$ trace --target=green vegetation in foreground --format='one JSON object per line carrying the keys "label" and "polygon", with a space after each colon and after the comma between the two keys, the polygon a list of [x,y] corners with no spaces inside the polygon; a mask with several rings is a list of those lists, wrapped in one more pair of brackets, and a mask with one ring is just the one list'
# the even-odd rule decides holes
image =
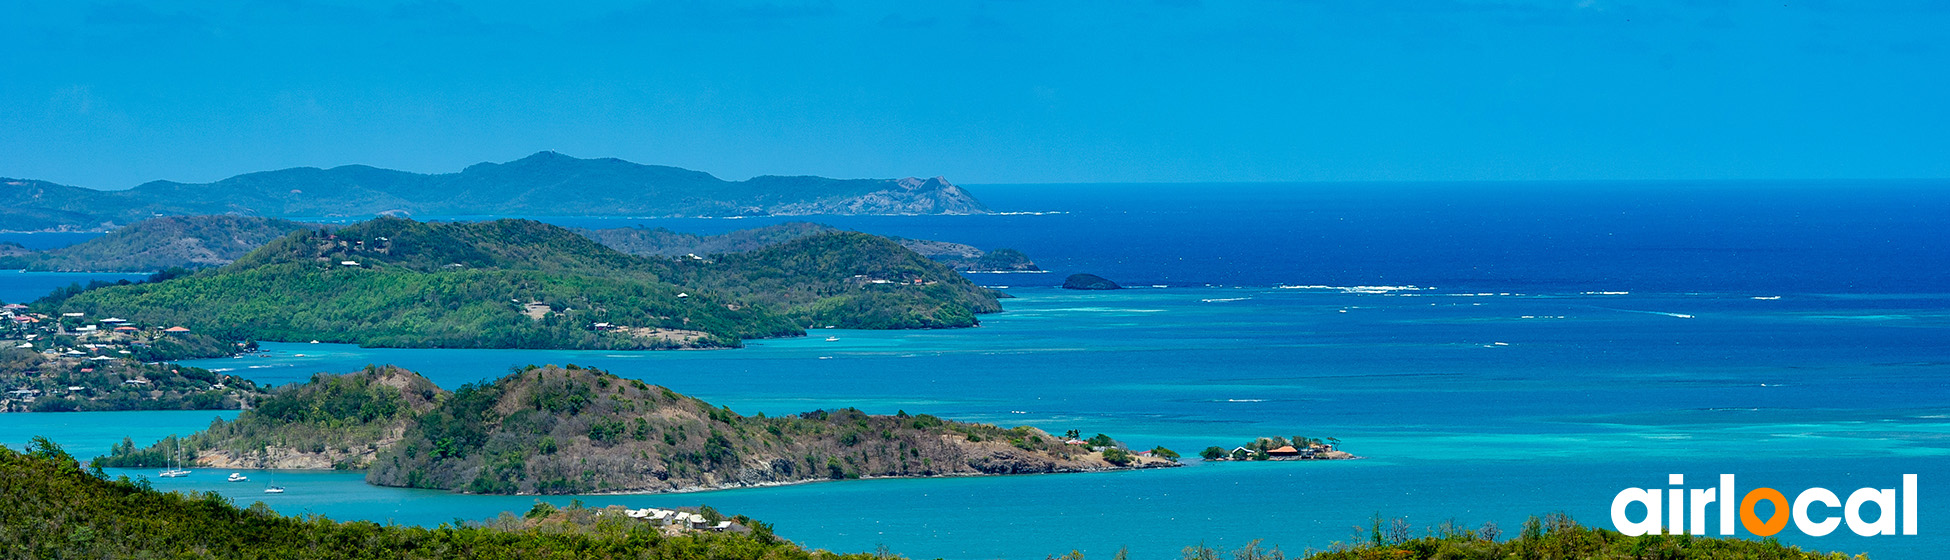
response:
{"label": "green vegetation in foreground", "polygon": [[856,233],[821,234],[717,260],[649,258],[623,254],[566,229],[523,219],[476,223],[426,223],[382,217],[339,229],[299,231],[256,250],[228,266],[168,280],[61,293],[37,303],[37,308],[123,317],[140,323],[181,325],[230,340],[321,341],[392,347],[642,349],[738,346],[741,339],[803,335],[802,324],[853,328],[927,328],[975,326],[975,314],[1000,311],[995,294],[887,239]]}
{"label": "green vegetation in foreground", "polygon": [[199,268],[226,265],[266,243],[311,226],[295,222],[268,218],[225,215],[161,217],[138,222],[76,245],[44,251],[0,251],[0,269],[23,269],[37,271],[148,272],[178,267]]}
{"label": "green vegetation in foreground", "polygon": [[[246,558],[617,558],[769,560],[887,560],[899,557],[889,553],[844,555],[807,550],[773,536],[762,524],[740,518],[752,533],[669,533],[618,515],[596,515],[588,508],[537,507],[521,519],[507,513],[488,523],[459,523],[429,528],[282,516],[259,503],[242,510],[216,493],[189,495],[154,491],[145,481],[109,480],[86,471],[52,443],[39,438],[23,453],[0,447],[0,505],[0,550],[11,556],[45,558],[138,558],[161,557]],[[1761,541],[1683,536],[1627,537],[1613,531],[1579,526],[1567,516],[1553,515],[1528,521],[1518,536],[1503,542],[1494,524],[1472,531],[1447,522],[1417,539],[1406,521],[1374,521],[1353,544],[1336,543],[1331,550],[1294,556],[1304,560],[1416,560],[1587,559],[1737,560],[1847,560],[1845,554],[1802,551],[1770,539]],[[1256,541],[1230,553],[1201,545],[1184,548],[1182,560],[1284,560],[1285,553]],[[1063,560],[1086,560],[1081,553],[1071,552]],[[1129,551],[1118,551],[1112,558],[1126,560]]]}
{"label": "green vegetation in foreground", "polygon": [[157,492],[145,480],[109,479],[85,471],[56,445],[39,438],[23,453],[0,447],[0,523],[0,556],[40,558],[394,558],[561,559],[606,558],[781,560],[875,558],[866,554],[842,555],[805,549],[775,537],[756,522],[751,533],[672,532],[619,515],[596,516],[587,507],[545,512],[522,519],[504,514],[501,519],[482,524],[460,523],[429,528],[360,522],[336,522],[320,516],[285,517],[258,503],[242,509],[214,492],[199,495]]}
{"label": "green vegetation in foreground", "polygon": [[658,492],[869,477],[1073,472],[1177,465],[1166,458],[1138,456],[1100,434],[1101,446],[1070,445],[1035,428],[962,423],[924,415],[873,416],[854,409],[818,411],[785,417],[745,416],[663,388],[572,365],[565,367],[526,367],[491,383],[469,384],[449,394],[417,375],[397,368],[372,368],[345,375],[316,375],[308,384],[283,386],[253,409],[184,439],[171,438],[141,450],[126,442],[93,464],[103,467],[161,467],[178,449],[210,466],[229,468],[366,468],[368,483],[475,493],[568,494],[600,492]]}

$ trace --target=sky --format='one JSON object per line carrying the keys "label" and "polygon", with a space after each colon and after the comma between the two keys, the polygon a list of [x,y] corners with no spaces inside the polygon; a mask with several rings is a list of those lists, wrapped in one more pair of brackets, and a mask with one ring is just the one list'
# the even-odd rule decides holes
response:
{"label": "sky", "polygon": [[937,2],[381,2],[283,1],[119,2],[0,0],[0,174],[112,190],[158,179],[201,182],[259,170],[358,163],[419,172],[453,172],[476,162],[513,160],[540,150],[698,169],[727,179],[806,174],[842,177],[945,176],[956,183],[1950,178],[1950,1],[1752,2],[1217,0],[945,0]]}

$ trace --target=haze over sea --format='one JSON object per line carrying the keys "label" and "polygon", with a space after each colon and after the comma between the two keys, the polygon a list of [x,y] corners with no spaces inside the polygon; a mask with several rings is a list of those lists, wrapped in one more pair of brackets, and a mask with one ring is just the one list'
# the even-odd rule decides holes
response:
{"label": "haze over sea", "polygon": [[[1608,526],[1610,498],[1623,487],[1663,488],[1669,472],[1703,488],[1720,473],[1738,474],[1742,488],[1895,488],[1905,472],[1921,475],[1920,536],[1862,538],[1843,530],[1819,539],[1784,531],[1786,542],[1888,558],[1928,558],[1949,547],[1950,496],[1939,485],[1950,473],[1950,266],[1950,182],[1116,185],[977,185],[970,190],[1006,216],[816,217],[811,220],[875,233],[1021,249],[1054,273],[972,275],[1018,296],[976,329],[937,331],[820,331],[806,338],[752,342],[740,351],[681,352],[363,349],[339,345],[267,344],[268,355],[191,363],[277,384],[384,362],[416,369],[450,389],[530,363],[590,364],[752,414],[853,406],[875,413],[927,412],[955,419],[1108,433],[1136,447],[1163,445],[1187,454],[1264,435],[1336,436],[1363,461],[1207,465],[1143,472],[918,480],[866,480],[678,495],[584,497],[585,503],[639,506],[706,505],[775,523],[780,534],[815,547],[859,552],[881,545],[915,558],[1037,558],[1076,549],[1098,558],[1128,545],[1136,558],[1166,558],[1195,543],[1233,548],[1260,537],[1293,551],[1346,539],[1373,515],[1408,517],[1414,524],[1498,522],[1511,534],[1525,516],[1563,510],[1587,524]],[[158,488],[211,489],[288,512],[427,525],[526,509],[535,497],[475,496],[364,486],[358,473],[254,473],[291,489],[276,497],[204,469],[185,479],[156,479]],[[85,458],[127,435],[141,442],[196,430],[223,412],[0,414],[0,442],[17,447],[32,435],[48,435]],[[788,219],[542,218],[577,227],[657,226],[708,234]],[[1142,289],[1085,293],[1050,288],[1070,272],[1093,272]],[[49,289],[51,275],[0,272],[0,298]]]}

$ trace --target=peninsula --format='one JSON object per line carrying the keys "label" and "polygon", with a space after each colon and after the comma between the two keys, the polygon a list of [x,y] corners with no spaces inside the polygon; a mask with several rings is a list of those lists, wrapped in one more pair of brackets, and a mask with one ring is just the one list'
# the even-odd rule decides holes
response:
{"label": "peninsula", "polygon": [[230,265],[157,281],[62,292],[35,304],[36,311],[118,317],[146,324],[173,325],[233,341],[337,342],[390,347],[646,349],[736,347],[745,339],[802,335],[807,326],[875,329],[968,327],[979,324],[975,315],[1000,311],[996,292],[975,285],[950,269],[886,239],[854,232],[830,232],[805,236],[757,250],[705,258],[638,257],[617,251],[567,229],[527,220],[480,222],[419,222],[398,218],[380,218],[335,229],[304,229],[245,254]]}
{"label": "peninsula", "polygon": [[568,494],[614,492],[676,492],[857,478],[954,476],[1076,472],[1177,466],[1171,459],[1131,453],[1105,436],[1099,446],[1070,442],[1031,427],[1006,428],[947,420],[923,414],[869,415],[855,409],[824,410],[783,417],[747,416],[654,385],[572,365],[524,368],[502,378],[445,392],[413,372],[379,366],[345,375],[318,375],[306,384],[282,387],[252,410],[184,439],[168,439],[141,450],[126,442],[94,464],[107,467],[157,467],[180,449],[199,465],[217,468],[329,468],[365,470],[370,484],[493,494]]}

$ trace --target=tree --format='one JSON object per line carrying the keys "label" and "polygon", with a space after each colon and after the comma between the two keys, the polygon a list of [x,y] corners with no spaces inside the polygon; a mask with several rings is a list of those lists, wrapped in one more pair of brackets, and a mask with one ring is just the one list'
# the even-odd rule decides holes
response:
{"label": "tree", "polygon": [[1227,457],[1228,453],[1225,449],[1217,446],[1211,446],[1200,452],[1201,458],[1208,461],[1219,460]]}
{"label": "tree", "polygon": [[1156,446],[1151,451],[1154,457],[1156,457],[1175,461],[1181,457],[1179,453],[1162,446]]}

